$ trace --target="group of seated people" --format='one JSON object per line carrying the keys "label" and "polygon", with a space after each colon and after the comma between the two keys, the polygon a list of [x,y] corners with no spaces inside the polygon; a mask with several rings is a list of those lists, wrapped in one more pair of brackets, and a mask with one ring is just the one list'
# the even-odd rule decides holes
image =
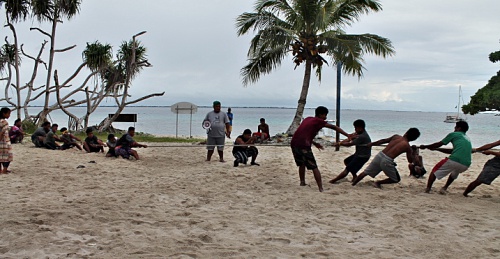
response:
{"label": "group of seated people", "polygon": [[[89,128],[85,131],[87,136],[84,141],[69,132],[66,127],[60,128],[60,135],[57,135],[58,129],[58,124],[52,124],[49,122],[44,122],[31,136],[32,143],[37,147],[55,150],[64,150],[74,148],[81,150],[84,150],[89,153],[96,152],[104,152],[104,147],[108,148],[106,155],[106,157],[121,157],[128,159],[132,156],[139,161],[139,154],[131,147],[147,147],[147,145],[137,143],[133,138],[135,134],[135,127],[129,127],[127,133],[118,139],[114,134],[109,134],[106,143],[99,139],[94,134],[92,128]],[[21,142],[22,138],[18,141]]]}

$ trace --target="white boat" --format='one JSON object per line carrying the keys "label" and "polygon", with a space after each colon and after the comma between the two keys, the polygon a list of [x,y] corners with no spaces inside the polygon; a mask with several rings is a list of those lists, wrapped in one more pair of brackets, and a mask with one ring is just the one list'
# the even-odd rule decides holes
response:
{"label": "white boat", "polygon": [[459,121],[466,121],[466,120],[465,116],[462,116],[462,114],[460,111],[461,107],[461,103],[463,103],[463,100],[461,86],[459,86],[459,95],[457,109],[457,113],[453,115],[446,115],[444,122],[449,123],[455,123]]}

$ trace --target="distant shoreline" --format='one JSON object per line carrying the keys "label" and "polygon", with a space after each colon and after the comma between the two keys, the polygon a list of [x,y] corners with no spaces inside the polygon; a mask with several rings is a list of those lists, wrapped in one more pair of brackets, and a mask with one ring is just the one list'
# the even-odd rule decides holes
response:
{"label": "distant shoreline", "polygon": [[[427,113],[425,112],[436,113],[455,113],[452,111],[423,111],[407,110],[403,110],[371,109],[349,109],[345,108],[340,110],[347,111],[361,111],[365,110],[376,111],[380,111],[403,112],[420,112]],[[296,109],[296,107],[289,107],[257,106],[227,106],[226,108],[233,108],[256,109]],[[169,108],[173,106],[169,105],[130,105],[126,107],[143,108]],[[212,106],[206,105],[197,105],[198,108],[212,108]],[[33,105],[35,106],[28,106],[28,108],[41,108],[44,106]],[[103,107],[109,108],[116,107],[118,106],[103,105],[98,106]],[[70,108],[84,108],[87,106],[74,106]],[[317,107],[304,107],[308,110],[312,110]],[[335,110],[335,108],[328,108],[331,110]]]}

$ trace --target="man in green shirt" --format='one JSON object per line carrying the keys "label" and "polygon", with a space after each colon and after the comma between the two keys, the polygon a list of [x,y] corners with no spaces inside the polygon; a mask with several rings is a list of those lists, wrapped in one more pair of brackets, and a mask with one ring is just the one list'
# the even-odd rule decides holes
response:
{"label": "man in green shirt", "polygon": [[[445,195],[447,189],[460,173],[466,171],[471,164],[472,156],[472,146],[470,140],[466,134],[469,128],[467,122],[463,121],[456,122],[454,132],[450,133],[441,141],[428,145],[421,145],[420,148],[423,149],[437,150],[442,152],[451,154],[449,157],[442,160],[434,167],[429,177],[425,192],[429,193],[433,184],[436,179],[441,179],[447,175],[450,175],[445,185],[441,188],[440,193]],[[446,145],[451,142],[454,149],[440,149],[441,146]]]}

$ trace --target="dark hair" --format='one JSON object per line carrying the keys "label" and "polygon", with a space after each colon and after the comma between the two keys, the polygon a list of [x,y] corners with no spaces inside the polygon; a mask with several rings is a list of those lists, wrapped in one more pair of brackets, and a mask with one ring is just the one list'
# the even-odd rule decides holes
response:
{"label": "dark hair", "polygon": [[260,118],[261,123],[263,121],[265,121],[265,118]]}
{"label": "dark hair", "polygon": [[327,115],[329,111],[327,110],[329,109],[323,106],[318,106],[315,110],[315,115],[316,117],[320,115]]}
{"label": "dark hair", "polygon": [[15,120],[14,124],[16,124],[22,120],[19,118]]}
{"label": "dark hair", "polygon": [[51,123],[49,121],[45,121],[42,125],[42,127],[49,126],[50,126]]}
{"label": "dark hair", "polygon": [[86,134],[92,133],[93,132],[92,128],[87,128],[86,130]]}
{"label": "dark hair", "polygon": [[252,131],[249,129],[245,129],[243,132],[244,136],[246,134],[252,134]]}
{"label": "dark hair", "polygon": [[107,138],[108,140],[116,138],[115,137],[115,135],[113,134],[109,134]]}
{"label": "dark hair", "polygon": [[417,139],[420,135],[420,133],[418,129],[416,128],[410,128],[405,134],[408,140],[409,141],[413,141]]}
{"label": "dark hair", "polygon": [[52,127],[58,127],[58,124],[54,124],[56,123],[52,124]]}
{"label": "dark hair", "polygon": [[4,115],[5,114],[10,112],[12,111],[8,108],[4,107],[5,108],[1,108],[0,111],[0,116],[1,118],[5,118]]}
{"label": "dark hair", "polygon": [[353,123],[353,126],[356,127],[360,127],[364,129],[366,125],[365,124],[364,120],[358,119],[359,120],[355,120]]}
{"label": "dark hair", "polygon": [[468,123],[465,121],[460,121],[456,122],[456,127],[457,127],[461,129],[460,131],[461,131],[465,133],[468,131],[469,127]]}
{"label": "dark hair", "polygon": [[135,131],[135,127],[130,127],[129,126],[128,131]]}
{"label": "dark hair", "polygon": [[67,130],[67,128],[66,127],[62,127],[60,130],[60,132],[68,131]]}

